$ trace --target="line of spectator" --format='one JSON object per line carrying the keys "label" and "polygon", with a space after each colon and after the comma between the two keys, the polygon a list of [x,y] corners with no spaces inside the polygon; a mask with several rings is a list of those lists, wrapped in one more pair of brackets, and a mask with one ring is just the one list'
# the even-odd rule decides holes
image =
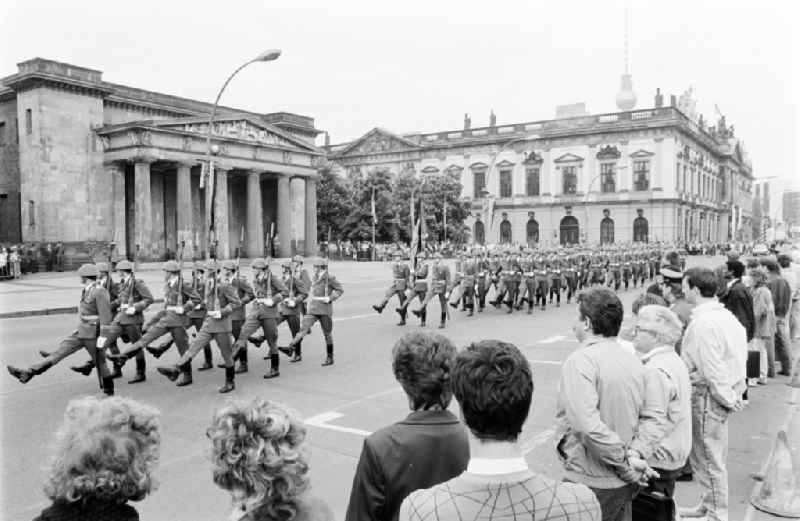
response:
{"label": "line of spectator", "polygon": [[18,278],[25,274],[38,272],[42,263],[46,271],[64,271],[64,250],[62,242],[55,243],[0,244],[0,280],[10,278]]}

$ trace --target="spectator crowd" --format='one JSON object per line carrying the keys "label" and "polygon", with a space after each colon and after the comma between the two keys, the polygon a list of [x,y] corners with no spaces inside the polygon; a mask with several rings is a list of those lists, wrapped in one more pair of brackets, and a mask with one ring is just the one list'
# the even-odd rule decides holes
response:
{"label": "spectator crowd", "polygon": [[18,278],[26,274],[35,273],[41,270],[50,271],[63,271],[65,260],[63,243],[38,243],[0,244],[0,280]]}
{"label": "spectator crowd", "polygon": [[[748,388],[768,383],[771,378],[792,375],[791,343],[798,339],[799,258],[786,255],[741,261],[734,253],[718,270],[694,267],[682,272],[676,255],[669,256],[660,281],[634,302],[635,325],[621,335],[625,309],[616,294],[607,288],[591,288],[579,294],[572,329],[580,344],[562,364],[556,406],[554,448],[564,470],[557,479],[535,471],[524,457],[519,437],[535,399],[532,368],[520,348],[500,340],[478,340],[459,350],[443,335],[413,331],[400,338],[392,349],[392,369],[407,398],[409,416],[365,437],[353,480],[346,521],[386,520],[419,521],[518,519],[533,520],[728,519],[727,445],[730,418],[748,405]],[[44,490],[52,502],[36,520],[86,519],[139,519],[133,503],[154,492],[161,437],[157,411],[130,398],[90,398],[73,399],[55,436]],[[253,521],[271,520],[326,521],[334,518],[331,509],[310,489],[310,467],[305,443],[306,429],[297,413],[278,403],[255,398],[252,402],[230,402],[214,413],[206,432],[210,444],[213,483],[230,494],[233,507],[230,520]],[[689,473],[702,490],[698,503],[678,509],[673,501],[677,482]],[[449,410],[454,398],[458,405],[458,416]]]}

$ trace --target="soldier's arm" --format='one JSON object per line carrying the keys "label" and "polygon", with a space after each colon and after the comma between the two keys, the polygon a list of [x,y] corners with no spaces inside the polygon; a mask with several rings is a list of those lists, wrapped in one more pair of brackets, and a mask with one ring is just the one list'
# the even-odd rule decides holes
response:
{"label": "soldier's arm", "polygon": [[244,294],[241,298],[242,307],[251,302],[255,297],[255,295],[253,287],[247,280],[243,279],[238,279],[239,287],[243,292]]}
{"label": "soldier's arm", "polygon": [[110,299],[108,291],[103,288],[98,291],[95,296],[95,301],[100,325],[110,325],[112,317],[111,312]]}
{"label": "soldier's arm", "polygon": [[236,288],[231,285],[222,285],[217,289],[223,294],[227,304],[220,309],[221,315],[225,317],[229,316],[233,311],[234,308],[238,307],[241,303]]}
{"label": "soldier's arm", "polygon": [[293,283],[295,294],[295,300],[299,302],[303,302],[307,299],[310,289],[310,281],[308,282],[302,277],[299,279],[295,279]]}
{"label": "soldier's arm", "polygon": [[281,277],[272,277],[271,280],[272,280],[273,298],[276,303],[281,301],[285,298],[289,296],[288,289],[280,278]]}
{"label": "soldier's arm", "polygon": [[330,291],[329,295],[331,302],[340,298],[343,294],[343,287],[334,276],[329,276],[328,283]]}
{"label": "soldier's arm", "polygon": [[191,311],[196,306],[200,304],[202,300],[197,290],[192,287],[191,283],[184,283],[183,287],[184,303],[183,307],[185,312]]}
{"label": "soldier's arm", "polygon": [[141,298],[139,301],[134,303],[133,305],[137,312],[142,312],[153,303],[154,299],[152,294],[146,284],[140,279],[135,279],[135,289],[139,294]]}

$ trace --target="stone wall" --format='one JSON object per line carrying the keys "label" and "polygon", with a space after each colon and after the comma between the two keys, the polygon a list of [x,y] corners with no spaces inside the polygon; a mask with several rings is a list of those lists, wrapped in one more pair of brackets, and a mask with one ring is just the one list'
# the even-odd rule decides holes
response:
{"label": "stone wall", "polygon": [[0,144],[0,243],[7,242],[21,242],[21,220],[19,155],[17,117],[17,106],[16,99],[0,102],[0,123],[4,123],[4,133],[3,140]]}

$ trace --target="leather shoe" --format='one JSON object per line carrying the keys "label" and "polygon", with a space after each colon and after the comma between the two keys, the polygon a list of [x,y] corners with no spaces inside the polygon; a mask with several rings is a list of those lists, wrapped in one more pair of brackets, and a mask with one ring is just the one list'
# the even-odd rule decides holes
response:
{"label": "leather shoe", "polygon": [[198,371],[204,371],[209,370],[213,368],[213,366],[210,362],[206,361],[198,368]]}
{"label": "leather shoe", "polygon": [[8,372],[22,383],[26,383],[32,379],[34,375],[33,371],[26,369],[21,369],[11,366],[7,366]]}
{"label": "leather shoe", "polygon": [[248,342],[252,343],[254,345],[259,349],[265,340],[265,338],[261,337],[254,337],[250,336],[252,337],[248,337]]}
{"label": "leather shoe", "polygon": [[50,355],[51,354],[47,351],[41,349],[37,351],[42,358],[48,358]]}
{"label": "leather shoe", "polygon": [[248,366],[247,362],[239,362],[236,367],[235,371],[233,371],[237,374],[244,373],[248,372]]}
{"label": "leather shoe", "polygon": [[278,377],[280,374],[279,370],[272,368],[271,368],[268,373],[267,373],[262,377],[265,379],[269,379]]}
{"label": "leather shoe", "polygon": [[89,361],[80,366],[71,366],[70,369],[75,372],[79,373],[85,376],[90,376],[91,372],[95,365],[90,361]]}
{"label": "leather shoe", "polygon": [[138,383],[143,382],[146,380],[146,376],[144,372],[141,372],[137,371],[135,375],[132,379],[127,382],[130,384],[134,384]]}
{"label": "leather shoe", "polygon": [[333,356],[329,355],[325,357],[325,359],[321,365],[324,366],[329,366],[334,364],[334,361]]}
{"label": "leather shoe", "polygon": [[291,363],[295,363],[303,361],[302,360],[302,356],[298,354],[294,354],[290,360]]}
{"label": "leather shoe", "polygon": [[164,367],[157,367],[157,371],[168,378],[169,380],[174,381],[177,379],[180,374],[180,369],[175,366],[168,366]]}
{"label": "leather shoe", "polygon": [[289,346],[279,346],[278,349],[280,352],[287,356],[292,357],[294,353],[294,348]]}
{"label": "leather shoe", "polygon": [[192,384],[192,377],[191,373],[183,371],[182,371],[177,381],[176,386],[186,386]]}

